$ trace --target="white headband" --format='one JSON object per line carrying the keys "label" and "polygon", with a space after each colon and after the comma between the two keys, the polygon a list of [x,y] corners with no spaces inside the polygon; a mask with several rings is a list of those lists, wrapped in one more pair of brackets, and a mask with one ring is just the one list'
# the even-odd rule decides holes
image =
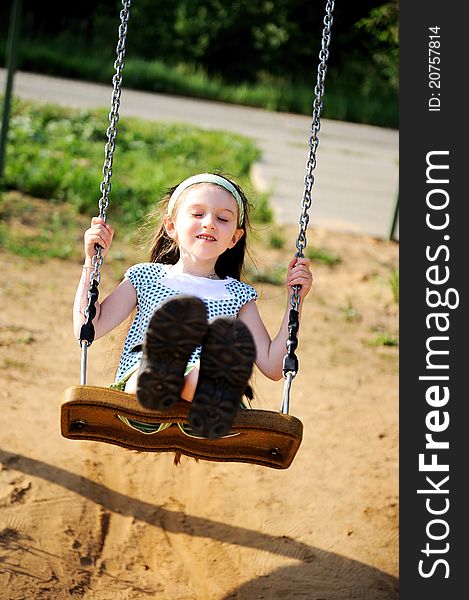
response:
{"label": "white headband", "polygon": [[238,205],[238,226],[241,227],[244,219],[244,207],[242,199],[238,191],[230,181],[221,176],[209,173],[202,173],[190,177],[179,184],[172,194],[169,200],[166,213],[167,216],[171,216],[176,202],[183,192],[189,187],[198,183],[211,183],[222,187],[232,194]]}

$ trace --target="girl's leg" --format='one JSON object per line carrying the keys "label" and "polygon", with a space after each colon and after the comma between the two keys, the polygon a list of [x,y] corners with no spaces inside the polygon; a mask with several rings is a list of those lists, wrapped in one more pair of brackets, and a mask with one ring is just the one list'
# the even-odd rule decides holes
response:
{"label": "girl's leg", "polygon": [[186,374],[185,379],[184,386],[181,392],[181,398],[187,401],[192,402],[194,396],[198,381],[199,375],[199,369],[196,365]]}
{"label": "girl's leg", "polygon": [[[192,401],[197,386],[199,371],[198,367],[193,367],[185,377],[184,386],[181,392],[181,398],[190,402]],[[139,373],[138,368],[130,377],[127,381],[125,387],[125,392],[135,394],[137,387],[137,382]]]}
{"label": "girl's leg", "polygon": [[208,328],[207,315],[207,310],[203,301],[196,297],[179,295],[163,302],[153,314],[150,320],[143,345],[143,351],[136,389],[136,396],[139,403],[146,408],[159,409],[163,410],[169,408],[179,400],[185,383],[186,367],[189,360],[196,347],[201,344]]}
{"label": "girl's leg", "polygon": [[128,393],[132,393],[135,394],[136,392],[137,383],[138,375],[138,369],[134,371],[134,372],[127,381],[125,385],[124,391]]}

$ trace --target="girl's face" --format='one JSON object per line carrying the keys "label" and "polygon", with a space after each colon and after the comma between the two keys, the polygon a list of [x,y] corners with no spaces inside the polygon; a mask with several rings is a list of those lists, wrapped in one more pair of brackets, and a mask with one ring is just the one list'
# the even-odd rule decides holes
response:
{"label": "girl's face", "polygon": [[244,233],[243,229],[238,227],[238,206],[236,201],[228,191],[216,185],[203,183],[192,186],[183,193],[177,203],[175,214],[164,219],[167,234],[177,242],[182,259],[189,258],[193,261],[214,262],[226,250],[235,246]]}

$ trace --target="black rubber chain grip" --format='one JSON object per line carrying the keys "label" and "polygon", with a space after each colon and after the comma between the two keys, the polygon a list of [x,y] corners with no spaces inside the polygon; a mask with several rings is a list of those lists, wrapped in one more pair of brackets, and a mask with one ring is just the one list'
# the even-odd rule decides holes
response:
{"label": "black rubber chain grip", "polygon": [[96,304],[99,295],[98,284],[95,279],[88,290],[88,304],[85,313],[87,316],[86,320],[81,327],[79,339],[81,345],[83,341],[86,341],[88,346],[94,341],[95,335],[95,329],[92,321],[96,315]]}
{"label": "black rubber chain grip", "polygon": [[289,321],[288,326],[289,336],[287,342],[286,341],[287,353],[283,360],[283,375],[286,376],[289,372],[293,372],[296,376],[299,367],[298,360],[295,351],[298,345],[297,335],[299,330],[299,313],[296,309],[291,309],[289,315]]}

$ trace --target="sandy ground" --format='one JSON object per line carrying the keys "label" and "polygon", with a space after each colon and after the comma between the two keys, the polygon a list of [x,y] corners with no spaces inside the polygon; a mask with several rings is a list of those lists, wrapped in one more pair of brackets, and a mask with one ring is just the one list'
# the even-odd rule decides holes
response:
{"label": "sandy ground", "polygon": [[[342,256],[342,263],[332,268],[318,263],[314,266],[315,284],[304,308],[299,347],[300,372],[293,385],[291,413],[304,422],[304,440],[291,467],[283,471],[243,464],[200,462],[184,457],[176,468],[171,454],[138,454],[111,445],[66,440],[60,435],[59,418],[63,389],[79,382],[80,352],[71,329],[71,311],[81,260],[37,262],[2,252],[0,339],[2,422],[0,438],[0,598],[15,600],[82,598],[97,600],[218,600],[227,599],[390,600],[398,597],[398,466],[397,347],[370,344],[379,331],[397,335],[397,310],[388,280],[397,264],[398,245],[356,235],[312,229],[309,241]],[[284,310],[284,288],[258,283],[259,309],[273,334]],[[89,384],[107,385],[111,378],[106,342],[99,340],[90,348]],[[132,255],[117,251],[105,261],[101,294],[108,292],[132,262]],[[256,374],[257,407],[279,409],[284,384],[268,382]],[[295,227],[283,229],[288,241],[286,250],[254,250],[259,269],[289,259],[297,231]]]}

